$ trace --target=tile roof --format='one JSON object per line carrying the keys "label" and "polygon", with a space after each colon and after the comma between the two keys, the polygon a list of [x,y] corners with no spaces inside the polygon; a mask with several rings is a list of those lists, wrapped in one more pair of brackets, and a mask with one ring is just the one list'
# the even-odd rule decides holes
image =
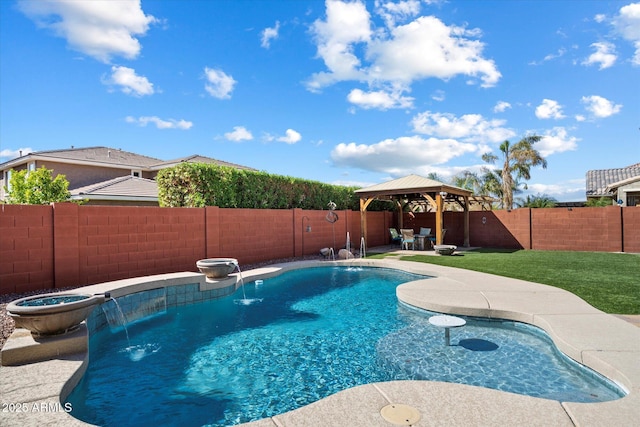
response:
{"label": "tile roof", "polygon": [[611,184],[627,180],[634,177],[640,176],[640,163],[639,163],[623,168],[599,170],[591,170],[586,173],[586,193],[587,197],[591,197],[612,196],[612,193],[607,191],[607,187]]}
{"label": "tile roof", "polygon": [[89,185],[71,190],[72,196],[80,196],[78,198],[82,198],[82,196],[102,196],[119,197],[152,198],[157,200],[158,196],[158,189],[157,182],[154,180],[136,177],[128,175]]}
{"label": "tile roof", "polygon": [[39,157],[47,157],[55,159],[63,159],[101,163],[118,165],[136,168],[144,168],[149,167],[162,161],[162,160],[118,149],[106,147],[88,147],[86,148],[75,148],[59,150],[52,150],[28,153]]}
{"label": "tile roof", "polygon": [[11,165],[25,163],[27,156],[68,162],[73,163],[85,163],[108,165],[136,169],[157,170],[174,166],[182,162],[199,163],[209,163],[246,170],[257,170],[252,168],[196,154],[189,156],[167,161],[122,150],[108,147],[96,146],[98,147],[75,148],[56,150],[39,151],[27,153],[18,158],[10,160],[0,164],[0,171]]}

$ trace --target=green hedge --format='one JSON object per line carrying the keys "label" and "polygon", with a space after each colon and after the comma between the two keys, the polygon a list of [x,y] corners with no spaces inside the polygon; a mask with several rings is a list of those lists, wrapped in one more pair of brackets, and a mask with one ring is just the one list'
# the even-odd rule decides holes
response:
{"label": "green hedge", "polygon": [[[327,209],[327,205],[331,200],[337,205],[337,209],[359,210],[359,199],[354,192],[357,188],[332,185],[306,180],[254,171],[241,170],[212,164],[183,163],[174,167],[161,170],[156,178],[158,185],[160,206],[171,207],[193,207],[216,206],[224,208],[302,209],[313,210]],[[374,202],[367,210],[378,210],[393,209],[392,203]]]}

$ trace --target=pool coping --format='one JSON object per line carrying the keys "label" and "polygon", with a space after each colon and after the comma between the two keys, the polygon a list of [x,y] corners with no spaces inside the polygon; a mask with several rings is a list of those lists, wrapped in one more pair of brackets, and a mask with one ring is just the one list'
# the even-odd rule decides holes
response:
{"label": "pool coping", "polygon": [[[409,405],[420,411],[421,418],[414,426],[439,425],[603,425],[632,426],[640,416],[640,329],[616,317],[597,310],[575,295],[560,289],[545,285],[460,269],[387,258],[381,260],[361,259],[342,261],[303,261],[273,265],[242,272],[244,281],[269,278],[293,269],[332,264],[394,268],[431,277],[400,285],[396,292],[400,301],[420,308],[443,313],[514,320],[540,327],[548,333],[558,348],[568,356],[613,380],[629,393],[624,397],[610,402],[592,403],[559,402],[461,384],[424,381],[399,381],[369,384],[348,389],[301,408],[269,418],[245,424],[253,427],[316,426],[320,424],[336,426],[391,426],[379,413],[382,408],[393,403]],[[0,385],[3,425],[88,425],[68,415],[60,402],[60,396],[67,396],[85,371],[87,352],[76,353],[26,365],[0,367]],[[204,281],[203,274],[186,272],[129,279],[85,287],[77,291],[95,293],[109,291],[116,297],[144,290],[189,283],[201,283],[202,290],[237,283],[237,275],[217,284]],[[29,339],[23,330],[16,330],[4,347]]]}

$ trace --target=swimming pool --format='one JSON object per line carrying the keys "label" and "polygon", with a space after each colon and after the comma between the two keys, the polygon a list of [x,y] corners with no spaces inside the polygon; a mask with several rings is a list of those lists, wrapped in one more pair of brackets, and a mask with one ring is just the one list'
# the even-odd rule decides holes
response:
{"label": "swimming pool", "polygon": [[136,425],[156,423],[182,425],[230,425],[267,417],[305,405],[341,390],[365,383],[402,379],[425,379],[475,384],[502,390],[559,400],[588,402],[612,400],[622,396],[620,391],[594,372],[579,367],[557,352],[547,337],[535,328],[514,322],[503,322],[469,319],[466,327],[452,331],[452,347],[444,347],[442,331],[427,324],[430,313],[399,304],[394,291],[398,284],[425,277],[388,269],[370,268],[321,267],[289,272],[265,281],[260,287],[249,281],[245,289],[247,298],[256,299],[256,303],[245,305],[236,303],[243,297],[241,290],[226,298],[167,308],[164,314],[128,326],[129,342],[124,331],[99,330],[91,336],[89,366],[82,380],[67,399],[73,406],[72,416],[98,425]]}

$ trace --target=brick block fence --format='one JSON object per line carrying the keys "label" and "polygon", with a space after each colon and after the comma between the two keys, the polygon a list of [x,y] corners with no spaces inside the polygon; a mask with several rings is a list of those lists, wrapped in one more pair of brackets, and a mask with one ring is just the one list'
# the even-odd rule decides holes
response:
{"label": "brick block fence", "polygon": [[[322,247],[334,247],[336,251],[345,246],[348,231],[355,250],[359,250],[360,234],[360,212],[336,211],[339,220],[333,224],[324,219],[329,211],[277,210],[266,209],[182,208],[100,206],[81,206],[70,203],[56,203],[50,206],[0,205],[0,294],[45,290],[91,284],[133,277],[181,271],[197,271],[195,264],[198,259],[225,257],[237,258],[241,265],[318,253]],[[386,212],[371,212],[368,216],[370,245],[385,245],[388,241],[388,228],[393,226],[393,214]]]}
{"label": "brick block fence", "polygon": [[[347,232],[354,250],[360,249],[360,212],[347,210],[337,211],[338,221],[332,224],[326,220],[327,211],[232,209],[214,207],[198,208],[123,207],[115,206],[80,206],[69,203],[57,203],[50,206],[0,205],[0,294],[38,290],[48,290],[141,276],[180,271],[197,271],[195,261],[205,258],[230,257],[239,259],[240,265],[320,253],[322,247],[334,247],[335,251],[345,246]],[[476,212],[470,212],[470,245],[477,247],[547,250],[571,250],[640,253],[640,207],[612,207],[607,208],[539,209],[523,209]],[[396,214],[388,212],[367,212],[367,248],[389,244],[389,227],[397,227]],[[458,212],[444,212],[445,243],[462,246],[464,239],[464,215]],[[417,213],[413,216],[404,213],[404,226],[418,232],[420,227],[436,228],[434,213]]]}

